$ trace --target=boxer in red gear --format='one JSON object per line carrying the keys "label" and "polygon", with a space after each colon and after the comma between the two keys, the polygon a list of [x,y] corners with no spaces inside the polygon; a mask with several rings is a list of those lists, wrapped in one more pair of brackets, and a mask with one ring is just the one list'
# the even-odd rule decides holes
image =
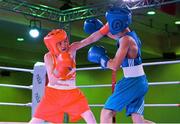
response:
{"label": "boxer in red gear", "polygon": [[45,54],[44,59],[45,64],[49,81],[48,85],[46,86],[44,95],[41,100],[37,107],[37,108],[33,117],[29,123],[40,123],[46,121],[54,123],[63,123],[64,113],[67,113],[70,119],[69,121],[71,122],[75,122],[82,118],[87,122],[85,123],[96,123],[96,122],[95,118],[88,105],[88,102],[84,95],[76,85],[75,78],[76,80],[76,66],[75,59],[76,51],[81,48],[78,44],[80,43],[76,42],[75,42],[70,45],[68,39],[67,35],[65,31],[61,29],[55,29],[57,30],[52,30],[44,39],[45,44],[49,51],[49,52]]}

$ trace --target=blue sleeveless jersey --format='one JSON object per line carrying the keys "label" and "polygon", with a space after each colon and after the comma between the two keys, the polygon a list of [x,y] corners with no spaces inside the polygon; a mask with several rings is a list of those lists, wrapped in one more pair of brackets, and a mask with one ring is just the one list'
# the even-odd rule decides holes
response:
{"label": "blue sleeveless jersey", "polygon": [[[131,31],[133,32],[129,32],[125,34],[128,35],[133,38],[137,45],[138,49],[138,53],[136,58],[132,59],[127,58],[127,56],[125,57],[121,65],[123,66],[121,67],[127,67],[134,66],[142,64],[141,53],[141,42],[137,35],[136,35],[135,31]],[[118,39],[118,43],[119,41],[119,40],[122,38]]]}
{"label": "blue sleeveless jersey", "polygon": [[[118,112],[118,111],[120,112],[124,109],[122,108],[126,108],[126,114],[127,116],[131,116],[133,113],[137,113],[141,115],[143,115],[144,109],[144,97],[146,93],[148,90],[148,82],[145,74],[141,76],[133,77],[124,77],[119,81],[116,84],[115,89],[113,93],[108,99],[105,104],[104,108],[110,110],[112,110]],[[128,59],[126,55],[122,63],[122,67],[129,67],[139,65],[142,63],[141,54],[141,42],[140,40],[134,31],[131,32],[126,33],[126,35],[128,35],[133,38],[137,45],[138,49],[137,57],[134,59]],[[119,37],[118,44],[120,39]]]}

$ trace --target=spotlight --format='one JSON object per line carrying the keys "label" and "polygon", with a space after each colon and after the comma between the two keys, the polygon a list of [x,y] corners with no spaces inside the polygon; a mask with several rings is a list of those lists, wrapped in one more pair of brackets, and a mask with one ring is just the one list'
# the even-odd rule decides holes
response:
{"label": "spotlight", "polygon": [[154,11],[148,11],[147,14],[150,15],[155,15],[157,13]]}
{"label": "spotlight", "polygon": [[180,19],[179,21],[175,21],[176,26],[177,25],[180,25]]}
{"label": "spotlight", "polygon": [[30,25],[29,26],[30,28],[29,33],[31,37],[36,38],[38,37],[40,33],[39,33],[41,29],[41,22],[38,20],[30,20]]}
{"label": "spotlight", "polygon": [[29,33],[31,37],[36,38],[39,36],[39,32],[38,29],[33,28],[35,29],[30,29]]}

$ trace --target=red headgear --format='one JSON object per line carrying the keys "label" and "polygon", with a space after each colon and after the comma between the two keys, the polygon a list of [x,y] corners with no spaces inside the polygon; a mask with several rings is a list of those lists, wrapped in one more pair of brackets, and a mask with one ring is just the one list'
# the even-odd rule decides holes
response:
{"label": "red headgear", "polygon": [[66,32],[62,29],[55,29],[50,32],[48,34],[45,38],[44,36],[44,42],[46,46],[51,53],[56,55],[60,53],[56,45],[58,42],[62,42],[62,41],[66,40],[67,36]]}

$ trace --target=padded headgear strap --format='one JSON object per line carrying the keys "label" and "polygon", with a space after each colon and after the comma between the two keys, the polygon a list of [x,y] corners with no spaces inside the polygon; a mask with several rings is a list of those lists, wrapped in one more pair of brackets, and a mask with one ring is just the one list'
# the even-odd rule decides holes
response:
{"label": "padded headgear strap", "polygon": [[132,17],[131,12],[128,8],[124,8],[114,7],[110,9],[106,12],[106,19],[108,23],[110,32],[113,34],[116,34],[123,31],[124,30],[132,23]]}
{"label": "padded headgear strap", "polygon": [[58,50],[56,45],[58,42],[62,42],[62,41],[66,40],[67,36],[66,32],[62,29],[55,29],[50,32],[48,34],[45,38],[44,36],[44,42],[46,46],[51,53],[56,55],[59,54],[59,50]]}

